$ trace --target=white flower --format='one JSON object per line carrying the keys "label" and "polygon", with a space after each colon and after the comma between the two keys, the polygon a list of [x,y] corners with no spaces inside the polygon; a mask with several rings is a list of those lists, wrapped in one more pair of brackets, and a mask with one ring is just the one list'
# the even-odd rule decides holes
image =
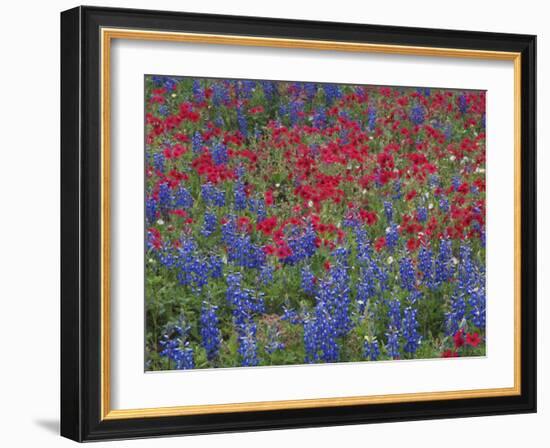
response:
{"label": "white flower", "polygon": [[455,160],[455,156],[453,155],[452,154],[449,158],[450,161],[454,161]]}
{"label": "white flower", "polygon": [[391,256],[389,256],[387,260],[387,264],[392,264],[393,262],[393,257]]}
{"label": "white flower", "polygon": [[164,221],[163,219],[159,219],[158,221],[157,219],[157,224],[160,225],[164,225]]}
{"label": "white flower", "polygon": [[429,210],[433,209],[434,206],[433,203],[429,203],[428,208]]}
{"label": "white flower", "polygon": [[176,93],[172,93],[171,96],[173,98],[175,98],[177,96]]}
{"label": "white flower", "polygon": [[309,200],[307,204],[309,208],[313,207],[313,205],[314,205],[312,200]]}

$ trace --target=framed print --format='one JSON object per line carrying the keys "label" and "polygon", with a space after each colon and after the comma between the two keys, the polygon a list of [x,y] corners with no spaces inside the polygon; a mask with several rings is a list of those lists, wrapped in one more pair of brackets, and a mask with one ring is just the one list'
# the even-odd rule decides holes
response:
{"label": "framed print", "polygon": [[61,433],[77,441],[532,412],[536,412],[536,347],[535,36],[88,7],[80,7],[61,13],[62,324]]}

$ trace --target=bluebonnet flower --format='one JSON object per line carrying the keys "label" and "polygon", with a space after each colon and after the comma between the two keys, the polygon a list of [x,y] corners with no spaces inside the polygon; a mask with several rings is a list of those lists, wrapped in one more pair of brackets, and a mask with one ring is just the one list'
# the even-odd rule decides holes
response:
{"label": "bluebonnet flower", "polygon": [[462,94],[458,97],[458,105],[459,109],[462,114],[466,114],[467,113],[469,108],[468,103],[468,101],[466,95]]}
{"label": "bluebonnet flower", "polygon": [[433,174],[431,175],[430,175],[428,180],[429,186],[433,189],[437,188],[441,186],[439,177],[438,176],[438,175]]}
{"label": "bluebonnet flower", "polygon": [[164,104],[159,107],[158,111],[160,115],[165,116],[169,114],[169,110],[167,105]]}
{"label": "bluebonnet flower", "polygon": [[243,325],[239,332],[239,345],[238,352],[241,358],[241,366],[246,367],[255,366],[259,365],[259,362],[257,350],[257,340],[256,335],[257,331],[257,327],[255,323],[250,322],[245,325]]}
{"label": "bluebonnet flower", "polygon": [[337,343],[337,338],[347,333],[350,329],[351,320],[349,314],[350,298],[348,264],[349,251],[343,248],[338,248],[333,253],[336,260],[335,266],[331,269],[326,279],[322,281],[317,291],[316,302],[314,313],[306,315],[303,321],[304,329],[304,342],[306,353],[305,362],[311,363],[316,362],[336,362],[339,358],[339,347]]}
{"label": "bluebonnet flower", "polygon": [[235,240],[237,236],[237,224],[235,215],[231,215],[226,218],[226,222],[222,224],[222,241],[228,246],[233,245]]}
{"label": "bluebonnet flower", "polygon": [[358,97],[360,102],[364,102],[368,100],[368,94],[367,89],[363,86],[357,85],[359,86],[355,86],[355,93]]}
{"label": "bluebonnet flower", "polygon": [[459,251],[460,258],[460,262],[458,266],[458,282],[459,288],[463,290],[468,295],[471,293],[475,286],[476,281],[474,269],[474,264],[472,258],[472,250],[470,246],[466,243],[460,246]]}
{"label": "bluebonnet flower", "polygon": [[212,156],[213,160],[216,165],[220,165],[227,164],[229,161],[229,157],[227,147],[223,142],[217,142],[214,146],[213,150],[212,151]]}
{"label": "bluebonnet flower", "polygon": [[248,99],[250,99],[256,86],[256,81],[250,80],[244,80],[240,82],[240,92],[243,98]]}
{"label": "bluebonnet flower", "polygon": [[292,251],[292,254],[282,260],[286,264],[292,265],[297,263],[314,255],[317,249],[316,243],[317,235],[312,225],[310,223],[302,233],[298,233],[298,229],[295,229],[296,234],[288,239],[288,245]]}
{"label": "bluebonnet flower", "polygon": [[172,91],[176,89],[178,83],[176,79],[170,77],[164,76],[153,76],[152,79],[156,86],[160,86],[164,87],[168,92]]}
{"label": "bluebonnet flower", "polygon": [[205,204],[210,206],[214,206],[221,207],[225,206],[225,191],[221,190],[210,183],[206,183],[201,186],[201,197]]}
{"label": "bluebonnet flower", "polygon": [[192,149],[195,154],[200,154],[202,151],[203,146],[204,142],[202,134],[198,131],[197,131],[193,134],[192,141]]}
{"label": "bluebonnet flower", "polygon": [[365,228],[358,225],[355,229],[355,235],[356,247],[357,259],[360,265],[365,265],[371,262],[371,246],[369,241],[367,232]]}
{"label": "bluebonnet flower", "polygon": [[160,211],[164,214],[168,212],[168,211],[172,206],[173,198],[168,182],[163,182],[159,187],[158,197],[159,199],[158,203]]}
{"label": "bluebonnet flower", "polygon": [[246,172],[245,167],[241,164],[240,164],[236,167],[235,172],[237,179],[238,179],[242,181]]}
{"label": "bluebonnet flower", "polygon": [[259,277],[260,282],[264,285],[267,285],[273,281],[274,267],[271,265],[266,264],[261,267]]}
{"label": "bluebonnet flower", "polygon": [[200,232],[202,236],[208,237],[217,230],[217,218],[215,214],[210,212],[206,212],[204,215],[204,220],[202,228]]}
{"label": "bluebonnet flower", "polygon": [[400,357],[400,349],[399,332],[394,329],[390,329],[390,331],[386,333],[386,352],[389,357],[393,359],[396,359]]}
{"label": "bluebonnet flower", "polygon": [[190,346],[188,341],[186,340],[190,327],[186,325],[182,319],[179,325],[168,326],[159,342],[161,349],[160,356],[166,357],[170,360],[175,362],[175,368],[179,370],[193,369],[195,367],[194,360],[194,351]]}
{"label": "bluebonnet flower", "polygon": [[380,352],[378,341],[374,338],[371,342],[367,339],[365,339],[364,344],[364,357],[372,361],[376,361],[379,358]]}
{"label": "bluebonnet flower", "polygon": [[273,81],[260,81],[264,95],[265,99],[269,102],[271,102],[274,98],[276,94],[277,90],[276,85]]}
{"label": "bluebonnet flower", "polygon": [[436,262],[435,277],[435,281],[438,286],[447,281],[451,279],[453,274],[452,257],[452,244],[451,240],[447,239],[443,239],[440,243],[438,256]]}
{"label": "bluebonnet flower", "polygon": [[371,132],[375,130],[376,125],[377,115],[377,111],[376,107],[372,106],[371,105],[368,109],[368,128]]}
{"label": "bluebonnet flower", "polygon": [[418,207],[417,211],[417,215],[418,219],[420,222],[424,222],[427,220],[428,216],[428,211],[426,207]]}
{"label": "bluebonnet flower", "polygon": [[209,274],[211,278],[221,278],[223,274],[223,261],[221,257],[217,255],[211,255],[209,258]]}
{"label": "bluebonnet flower", "polygon": [[358,309],[359,314],[363,315],[365,308],[367,304],[371,298],[375,297],[376,293],[375,275],[371,262],[368,265],[361,267],[357,281],[356,290],[357,288],[356,298]]}
{"label": "bluebonnet flower", "polygon": [[304,86],[304,90],[306,94],[307,98],[310,102],[314,99],[317,94],[318,88],[316,84],[314,83],[305,83]]}
{"label": "bluebonnet flower", "polygon": [[380,291],[387,291],[389,288],[389,273],[387,268],[380,260],[376,261],[377,260],[372,259],[370,265],[372,271],[374,276],[377,280],[379,285]]}
{"label": "bluebonnet flower", "polygon": [[384,204],[384,210],[388,223],[391,223],[393,219],[393,203],[390,201],[384,201],[383,206]]}
{"label": "bluebonnet flower", "polygon": [[301,270],[301,287],[303,291],[307,294],[312,296],[315,295],[316,289],[315,281],[315,277],[311,270],[310,266],[304,266]]}
{"label": "bluebonnet flower", "polygon": [[235,182],[234,191],[234,209],[237,211],[244,210],[247,204],[247,200],[244,183],[240,179]]}
{"label": "bluebonnet flower", "polygon": [[461,185],[462,182],[460,177],[459,175],[455,175],[454,177],[453,175],[451,182],[452,186],[455,191],[458,190]]}
{"label": "bluebonnet flower", "polygon": [[194,199],[190,193],[184,186],[180,186],[176,191],[174,198],[174,206],[187,209],[192,208],[194,203]]}
{"label": "bluebonnet flower", "polygon": [[444,197],[442,197],[439,202],[439,207],[442,212],[446,214],[447,213],[450,211],[450,204],[448,199]]}
{"label": "bluebonnet flower", "polygon": [[156,253],[158,259],[161,264],[165,267],[169,269],[176,267],[177,260],[177,256],[173,252],[172,248],[170,247],[169,243],[163,243],[162,245]]}
{"label": "bluebonnet flower", "polygon": [[223,81],[216,81],[212,87],[213,91],[213,95],[212,99],[214,105],[218,107],[222,104],[227,105],[230,101],[230,96],[227,87]]}
{"label": "bluebonnet flower", "polygon": [[485,273],[483,266],[479,266],[478,269],[476,287],[471,292],[469,301],[470,309],[469,318],[474,325],[481,329],[485,329],[486,319],[486,296]]}
{"label": "bluebonnet flower", "polygon": [[421,125],[425,120],[425,108],[420,105],[415,105],[411,110],[410,117],[409,117],[411,122],[416,125]]}
{"label": "bluebonnet flower", "polygon": [[395,181],[394,186],[394,195],[391,197],[395,200],[397,200],[401,199],[402,195],[402,184],[400,180],[399,179]]}
{"label": "bluebonnet flower", "polygon": [[407,307],[404,311],[403,325],[402,330],[403,337],[405,340],[404,351],[413,355],[417,350],[420,344],[421,338],[420,334],[418,333],[417,310],[411,307]]}
{"label": "bluebonnet flower", "polygon": [[450,311],[445,314],[445,319],[446,335],[454,335],[460,328],[466,312],[466,305],[463,292],[456,291],[452,296],[450,302]]}
{"label": "bluebonnet flower", "polygon": [[157,203],[156,199],[151,195],[146,198],[146,202],[145,209],[146,219],[149,225],[153,224],[157,219],[157,211],[158,213]]}
{"label": "bluebonnet flower", "polygon": [[257,198],[249,198],[248,203],[249,207],[248,207],[251,212],[257,214],[257,222],[259,223],[265,219],[267,218],[267,214],[264,200],[260,198],[256,199]]}
{"label": "bluebonnet flower", "polygon": [[208,361],[213,361],[218,355],[221,342],[221,333],[219,327],[219,320],[217,316],[217,306],[210,304],[207,302],[203,302],[201,310],[200,323],[200,330],[202,345],[206,352]]}
{"label": "bluebonnet flower", "polygon": [[327,122],[327,118],[326,111],[324,107],[317,107],[313,116],[313,126],[320,129],[324,129],[326,126]]}
{"label": "bluebonnet flower", "polygon": [[355,229],[360,227],[361,226],[361,222],[358,217],[357,214],[353,213],[348,213],[344,218],[343,222],[343,226]]}
{"label": "bluebonnet flower", "polygon": [[317,300],[323,304],[331,314],[338,336],[345,335],[350,330],[351,322],[349,311],[350,311],[349,263],[348,262],[349,250],[345,248],[341,247],[332,251],[335,258],[335,263],[329,272],[328,278],[324,279],[319,286],[317,294]]}
{"label": "bluebonnet flower", "polygon": [[200,257],[197,252],[197,246],[195,242],[192,238],[186,238],[182,240],[181,245],[177,251],[177,277],[180,284],[191,287],[193,291],[197,293],[201,291],[204,286],[208,283],[209,271],[209,265],[207,261],[204,257]]}
{"label": "bluebonnet flower", "polygon": [[222,226],[222,241],[226,244],[227,256],[230,261],[238,266],[246,267],[252,269],[259,269],[265,264],[265,254],[261,247],[253,243],[249,234],[240,234],[237,230],[237,218],[233,215],[228,217],[227,221]]}
{"label": "bluebonnet flower", "polygon": [[239,130],[242,135],[245,139],[248,137],[248,123],[247,118],[244,112],[242,104],[237,107],[237,119]]}
{"label": "bluebonnet flower", "polygon": [[[252,269],[261,269],[265,262],[265,254],[262,248],[251,241],[251,236],[247,234],[234,234],[231,238],[231,242],[227,244],[227,252],[229,261],[233,262],[235,265],[245,267]],[[227,222],[221,229],[227,228]],[[224,236],[222,232],[222,237]]]}
{"label": "bluebonnet flower", "polygon": [[323,84],[323,89],[325,93],[326,103],[326,104],[330,106],[337,99],[341,98],[342,94],[340,86],[334,84],[326,83],[328,84]]}
{"label": "bluebonnet flower", "polygon": [[460,262],[458,267],[456,288],[450,303],[450,310],[446,315],[446,325],[448,334],[455,334],[460,327],[461,323],[467,316],[467,305],[470,309],[469,316],[476,327],[483,328],[485,324],[485,277],[484,270],[477,266],[472,257],[472,249],[466,242],[460,246]]}
{"label": "bluebonnet flower", "polygon": [[412,261],[409,257],[403,257],[399,262],[399,274],[401,277],[401,287],[409,291],[414,291],[416,284],[416,280],[415,273]]}
{"label": "bluebonnet flower", "polygon": [[242,274],[239,272],[227,275],[227,282],[226,299],[231,306],[235,325],[237,329],[241,329],[248,323],[252,322],[254,314],[258,314],[265,311],[265,307],[262,293],[255,292],[249,289],[242,287]]}
{"label": "bluebonnet flower", "polygon": [[298,122],[300,115],[299,115],[303,108],[303,102],[299,101],[291,101],[289,105],[289,114],[290,122],[291,126],[295,126]]}
{"label": "bluebonnet flower", "polygon": [[195,101],[198,103],[203,103],[205,100],[205,94],[204,90],[201,86],[200,81],[199,79],[194,79],[192,89]]}
{"label": "bluebonnet flower", "polygon": [[423,245],[420,249],[418,256],[418,267],[422,275],[422,283],[430,289],[435,289],[434,274],[434,267],[433,254],[430,249]]}
{"label": "bluebonnet flower", "polygon": [[165,157],[163,153],[159,152],[160,153],[154,153],[153,156],[153,165],[155,169],[155,170],[163,172],[165,168]]}
{"label": "bluebonnet flower", "polygon": [[338,361],[339,357],[339,347],[337,343],[337,331],[334,319],[327,310],[326,306],[322,301],[318,301],[313,316],[307,316],[304,320],[304,345],[306,354],[305,359],[305,363],[313,363],[321,361],[329,363]]}
{"label": "bluebonnet flower", "polygon": [[416,90],[419,95],[423,95],[424,96],[429,97],[431,93],[431,89],[429,88],[425,88],[419,87],[421,88],[417,88]]}
{"label": "bluebonnet flower", "polygon": [[397,224],[393,223],[386,229],[386,244],[390,249],[394,249],[397,246],[399,238],[399,234]]}
{"label": "bluebonnet flower", "polygon": [[401,330],[401,302],[397,299],[393,299],[388,301],[388,310],[387,314],[389,321],[389,328],[397,330]]}

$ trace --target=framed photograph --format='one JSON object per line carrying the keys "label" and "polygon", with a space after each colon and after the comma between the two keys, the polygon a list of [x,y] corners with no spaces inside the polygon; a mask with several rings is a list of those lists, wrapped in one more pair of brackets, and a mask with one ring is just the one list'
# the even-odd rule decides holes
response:
{"label": "framed photograph", "polygon": [[61,434],[76,441],[536,412],[536,323],[535,36],[88,7],[80,7],[61,13],[62,329]]}

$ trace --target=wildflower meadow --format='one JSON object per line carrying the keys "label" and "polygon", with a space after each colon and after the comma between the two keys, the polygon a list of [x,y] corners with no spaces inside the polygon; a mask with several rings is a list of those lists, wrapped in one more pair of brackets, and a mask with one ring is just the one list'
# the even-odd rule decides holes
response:
{"label": "wildflower meadow", "polygon": [[191,369],[485,356],[486,338],[485,256],[485,91],[256,80],[215,79],[146,75],[145,80],[145,230],[146,370]]}

